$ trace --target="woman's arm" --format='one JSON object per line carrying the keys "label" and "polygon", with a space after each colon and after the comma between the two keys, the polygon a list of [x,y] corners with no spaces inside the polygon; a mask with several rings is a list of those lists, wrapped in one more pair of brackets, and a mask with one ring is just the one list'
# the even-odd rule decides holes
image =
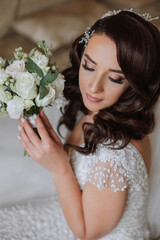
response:
{"label": "woman's arm", "polygon": [[110,189],[104,189],[99,191],[94,185],[88,182],[85,186],[83,192],[80,191],[77,181],[70,166],[66,166],[66,170],[59,172],[52,174],[52,175],[60,202],[66,219],[70,228],[75,235],[79,238],[83,240],[93,240],[98,239],[110,233],[116,226],[120,220],[123,214],[126,205],[128,190],[122,191],[114,192]]}
{"label": "woman's arm", "polygon": [[52,127],[43,112],[36,118],[36,123],[40,138],[36,135],[27,120],[24,118],[24,122],[20,121],[21,127],[20,140],[23,146],[32,159],[49,170],[53,178],[59,199],[60,203],[69,226],[73,233],[80,239],[96,239],[102,237],[110,232],[118,223],[123,213],[126,202],[127,194],[127,190],[115,192],[109,189],[104,189],[100,191],[90,183],[86,184],[82,194],[77,181],[70,164],[66,153],[63,148],[63,144],[52,128]]}

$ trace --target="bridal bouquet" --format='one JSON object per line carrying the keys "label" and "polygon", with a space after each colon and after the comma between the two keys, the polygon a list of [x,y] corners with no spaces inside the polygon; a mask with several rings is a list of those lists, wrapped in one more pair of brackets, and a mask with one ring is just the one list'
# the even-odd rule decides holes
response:
{"label": "bridal bouquet", "polygon": [[12,119],[19,119],[21,115],[28,118],[33,127],[36,133],[36,127],[34,124],[34,115],[39,114],[42,108],[45,107],[50,106],[54,103],[58,105],[62,105],[65,100],[62,93],[63,93],[64,85],[65,80],[63,75],[58,71],[58,68],[55,63],[50,65],[50,59],[52,55],[46,44],[44,40],[37,43],[40,50],[43,51],[43,55],[37,48],[32,49],[29,54],[24,53],[21,47],[15,49],[14,53],[14,57],[10,60],[5,60],[0,57],[0,115],[4,115],[8,114]]}
{"label": "bridal bouquet", "polygon": [[7,60],[3,60],[0,56],[0,114],[3,115],[8,114],[11,118],[15,119],[19,119],[21,114],[25,117],[31,116],[40,112],[42,108],[50,105],[54,102],[59,103],[64,100],[62,92],[64,88],[64,77],[58,70],[56,64],[50,65],[49,61],[52,55],[50,50],[47,47],[44,41],[38,42],[38,47],[44,51],[44,55],[36,48],[32,49],[28,55],[22,51],[22,47],[15,49],[14,56],[11,61]]}

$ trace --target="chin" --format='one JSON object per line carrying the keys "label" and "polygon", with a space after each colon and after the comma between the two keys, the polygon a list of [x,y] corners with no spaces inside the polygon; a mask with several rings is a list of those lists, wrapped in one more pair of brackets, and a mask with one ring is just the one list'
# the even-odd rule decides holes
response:
{"label": "chin", "polygon": [[96,113],[100,111],[99,110],[103,109],[102,108],[98,108],[94,106],[90,106],[89,104],[84,103],[84,104],[88,111],[92,113]]}

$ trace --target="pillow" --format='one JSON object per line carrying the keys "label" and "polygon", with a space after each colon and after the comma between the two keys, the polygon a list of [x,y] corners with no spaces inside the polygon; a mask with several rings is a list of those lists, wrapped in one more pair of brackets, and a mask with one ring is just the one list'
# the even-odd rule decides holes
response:
{"label": "pillow", "polygon": [[17,14],[18,18],[19,16],[23,16],[40,10],[54,5],[61,4],[72,0],[44,0],[46,1],[42,0],[20,0],[18,9]]}
{"label": "pillow", "polygon": [[8,30],[14,18],[16,9],[17,8],[18,0],[6,0],[4,1],[0,1],[0,18],[1,16],[0,25],[0,37],[1,37],[8,32]]}
{"label": "pillow", "polygon": [[16,20],[13,24],[13,28],[21,34],[29,38],[35,43],[40,40],[45,40],[49,47],[52,45],[52,49],[55,50],[65,46],[70,46],[74,39],[80,35],[85,31],[87,27],[91,25],[106,12],[109,10],[108,7],[102,4],[97,1],[92,1],[86,2],[86,5],[83,4],[82,1],[70,1],[69,3],[63,4],[58,4],[47,9],[47,8],[43,10],[26,17],[21,18]]}
{"label": "pillow", "polygon": [[27,37],[32,40],[32,41],[37,42],[40,40],[45,40],[47,44],[51,49],[55,50],[61,47],[69,45],[74,39],[84,31],[84,24],[81,18],[79,18],[75,16],[70,16],[68,13],[67,15],[63,14],[53,14],[49,13],[42,16],[41,14],[36,14],[36,16],[33,16],[18,20],[13,23],[13,28],[19,33]]}

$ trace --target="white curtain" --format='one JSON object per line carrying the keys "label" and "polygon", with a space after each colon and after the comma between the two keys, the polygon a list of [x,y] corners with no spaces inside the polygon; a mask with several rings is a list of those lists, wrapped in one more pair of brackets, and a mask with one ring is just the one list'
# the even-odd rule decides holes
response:
{"label": "white curtain", "polygon": [[152,238],[156,238],[156,237],[160,236],[160,99],[158,103],[156,106],[155,112],[156,118],[156,126],[152,134],[150,134],[150,138],[152,150],[152,160],[150,176],[150,192],[148,202],[148,206],[147,211],[148,219],[151,229],[152,234]]}

